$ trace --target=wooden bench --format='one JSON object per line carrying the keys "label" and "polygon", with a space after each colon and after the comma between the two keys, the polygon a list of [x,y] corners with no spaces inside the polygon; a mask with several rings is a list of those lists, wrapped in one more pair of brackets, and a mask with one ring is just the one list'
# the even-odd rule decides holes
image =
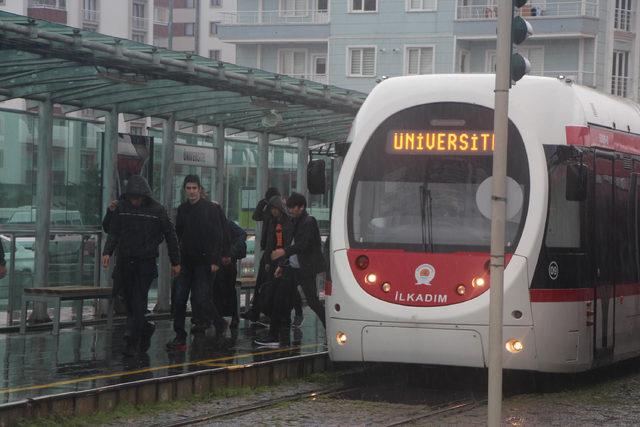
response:
{"label": "wooden bench", "polygon": [[49,304],[54,308],[53,329],[52,334],[59,335],[61,302],[64,300],[71,300],[75,301],[76,318],[76,327],[82,329],[82,321],[83,303],[84,299],[108,299],[108,327],[111,331],[113,322],[113,292],[111,287],[67,286],[56,286],[58,287],[36,288],[25,288],[22,299],[22,304],[20,328],[20,334],[26,333],[27,307],[29,301],[34,302],[44,302]]}

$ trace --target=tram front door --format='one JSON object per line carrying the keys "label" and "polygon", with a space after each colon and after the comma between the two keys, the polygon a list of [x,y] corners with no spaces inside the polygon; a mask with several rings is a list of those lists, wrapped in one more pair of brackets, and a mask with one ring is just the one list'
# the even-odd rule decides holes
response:
{"label": "tram front door", "polygon": [[596,151],[593,168],[594,172],[594,181],[593,202],[590,209],[593,213],[591,224],[594,238],[591,244],[592,258],[595,262],[593,267],[594,279],[594,298],[593,305],[595,310],[594,321],[594,365],[597,366],[611,361],[613,357],[615,326],[615,286],[613,270],[614,250],[613,211],[614,207],[614,157],[606,152]]}

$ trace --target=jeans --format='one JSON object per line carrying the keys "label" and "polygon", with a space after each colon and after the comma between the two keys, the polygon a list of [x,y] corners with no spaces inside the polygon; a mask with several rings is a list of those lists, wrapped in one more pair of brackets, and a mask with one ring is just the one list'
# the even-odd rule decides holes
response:
{"label": "jeans", "polygon": [[223,325],[223,320],[212,301],[212,286],[215,279],[215,273],[211,272],[211,265],[196,265],[182,264],[181,271],[175,283],[174,295],[174,318],[173,327],[178,337],[182,338],[186,338],[187,334],[185,330],[185,322],[187,301],[190,295],[192,311],[192,317],[199,326],[209,327],[212,322],[217,326]]}

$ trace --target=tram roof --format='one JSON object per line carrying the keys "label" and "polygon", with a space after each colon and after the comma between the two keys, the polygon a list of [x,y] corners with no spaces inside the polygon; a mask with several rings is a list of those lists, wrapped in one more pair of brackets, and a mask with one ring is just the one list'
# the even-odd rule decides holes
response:
{"label": "tram roof", "polygon": [[[0,11],[0,100],[19,98],[40,100],[50,96],[54,103],[70,106],[65,112],[89,109],[110,111],[114,108],[133,117],[167,117],[174,113],[175,120],[200,125],[219,125],[243,131],[266,132],[284,137],[296,137],[328,143],[344,141],[354,116],[365,98],[366,94],[306,80],[215,60],[183,52],[173,51],[98,33]],[[275,122],[265,124],[263,118],[271,112]]]}

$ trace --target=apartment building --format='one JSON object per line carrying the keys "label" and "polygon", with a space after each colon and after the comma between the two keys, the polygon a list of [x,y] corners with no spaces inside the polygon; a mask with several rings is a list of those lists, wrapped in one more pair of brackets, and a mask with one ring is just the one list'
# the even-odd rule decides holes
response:
{"label": "apartment building", "polygon": [[[495,0],[335,0],[329,5],[326,0],[238,0],[237,11],[225,14],[217,34],[223,41],[235,44],[238,64],[307,78],[361,91],[368,91],[384,76],[436,73],[477,73],[492,72],[495,68],[495,59],[497,5]],[[534,27],[534,36],[517,49],[532,61],[532,75],[563,76],[605,92],[634,99],[638,99],[639,49],[636,34],[639,23],[637,0],[533,0],[521,10]]]}

